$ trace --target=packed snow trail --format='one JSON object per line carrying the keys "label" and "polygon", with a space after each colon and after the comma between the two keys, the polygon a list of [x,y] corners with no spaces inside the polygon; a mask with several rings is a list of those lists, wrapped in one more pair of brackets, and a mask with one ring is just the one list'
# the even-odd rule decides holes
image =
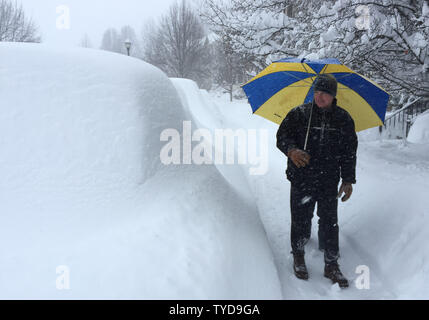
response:
{"label": "packed snow trail", "polygon": [[[378,128],[367,130],[358,134],[359,140],[357,171],[357,180],[352,197],[347,203],[339,202],[340,250],[341,256],[339,260],[342,271],[350,281],[350,288],[342,290],[323,276],[323,253],[318,250],[317,241],[317,216],[315,211],[313,221],[312,238],[306,247],[306,260],[310,276],[308,281],[298,280],[293,273],[290,243],[290,213],[289,204],[290,182],[285,178],[286,158],[276,147],[276,134],[278,127],[266,120],[251,114],[251,109],[246,101],[228,102],[226,96],[209,95],[201,90],[201,96],[207,99],[204,105],[194,105],[196,118],[202,114],[201,109],[205,108],[204,118],[209,114],[213,115],[212,127],[221,123],[223,127],[234,129],[259,129],[268,130],[269,169],[265,175],[248,175],[249,165],[240,165],[249,185],[239,184],[235,188],[251,189],[251,196],[255,199],[273,251],[279,276],[281,280],[284,299],[424,299],[429,296],[428,277],[429,247],[423,245],[429,234],[429,200],[427,196],[429,188],[429,144],[420,144],[404,143],[398,140],[382,140],[378,135]],[[369,289],[364,285],[362,273],[369,269]],[[230,167],[240,167],[237,164]]]}

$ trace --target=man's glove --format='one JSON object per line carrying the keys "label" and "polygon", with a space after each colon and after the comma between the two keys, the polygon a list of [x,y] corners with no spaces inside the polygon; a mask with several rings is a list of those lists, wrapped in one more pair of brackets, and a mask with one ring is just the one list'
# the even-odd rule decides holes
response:
{"label": "man's glove", "polygon": [[337,198],[338,200],[342,195],[344,191],[345,195],[341,198],[342,202],[344,202],[348,200],[351,196],[353,191],[352,183],[342,182]]}
{"label": "man's glove", "polygon": [[287,155],[298,168],[303,167],[304,167],[309,164],[310,156],[308,153],[302,150],[298,149],[291,149],[288,153]]}

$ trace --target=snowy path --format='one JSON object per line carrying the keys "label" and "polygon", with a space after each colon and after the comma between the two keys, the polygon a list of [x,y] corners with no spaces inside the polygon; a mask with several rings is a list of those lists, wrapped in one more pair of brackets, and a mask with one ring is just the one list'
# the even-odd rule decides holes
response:
{"label": "snowy path", "polygon": [[[286,159],[276,148],[275,134],[277,127],[258,117],[251,115],[250,108],[246,103],[240,102],[229,103],[223,98],[212,97],[218,113],[222,114],[227,128],[263,128],[268,130],[269,168],[267,174],[258,176],[246,175],[259,210],[274,256],[285,299],[396,299],[425,298],[429,294],[424,282],[429,254],[428,249],[413,245],[428,235],[427,229],[421,228],[429,219],[429,201],[427,194],[429,187],[429,145],[404,144],[400,141],[378,141],[370,137],[374,132],[360,134],[359,143],[357,172],[358,184],[354,186],[354,194],[348,202],[339,204],[340,246],[341,257],[339,261],[343,271],[350,281],[350,289],[340,290],[338,286],[333,286],[328,279],[323,277],[323,253],[317,249],[317,216],[315,211],[313,221],[312,238],[306,248],[306,259],[310,275],[310,281],[299,280],[293,275],[290,248],[290,223],[289,202],[290,184],[285,177]],[[370,289],[359,289],[354,281],[362,275],[357,266],[367,266],[369,271]],[[248,165],[244,165],[244,173],[248,172]],[[408,270],[410,274],[404,274],[404,270]]]}

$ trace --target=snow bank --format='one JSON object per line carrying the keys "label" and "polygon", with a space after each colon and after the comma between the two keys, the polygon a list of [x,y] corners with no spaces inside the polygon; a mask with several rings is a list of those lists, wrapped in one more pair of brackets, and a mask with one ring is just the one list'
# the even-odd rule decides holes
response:
{"label": "snow bank", "polygon": [[[228,194],[232,194],[244,204],[251,205],[251,209],[237,210],[243,212],[238,218],[244,220],[238,224],[245,223],[251,225],[254,230],[252,233],[259,238],[264,234],[256,246],[264,245],[263,251],[265,256],[269,252],[270,258],[265,258],[258,260],[262,262],[259,267],[262,273],[269,277],[263,281],[268,283],[275,293],[274,298],[281,297],[280,286],[274,285],[277,280],[277,273],[272,256],[271,248],[268,244],[264,228],[260,220],[258,200],[258,194],[249,185],[249,165],[240,165],[236,162],[233,164],[222,163],[224,164],[215,163],[216,169],[223,176],[222,180],[227,181]],[[190,114],[192,114],[192,125],[194,129],[198,129],[207,130],[214,137],[216,129],[227,129],[233,131],[237,129],[234,125],[234,118],[225,118],[211,98],[207,91],[199,89],[195,82],[187,79],[181,79],[173,78],[172,81],[180,96],[185,109]],[[213,154],[217,151],[213,144],[214,141],[203,141],[209,144],[208,149],[213,150]],[[223,190],[225,186],[220,186],[214,190]],[[248,248],[253,252],[255,244]],[[265,299],[263,295],[260,296]]]}
{"label": "snow bank", "polygon": [[165,143],[160,142],[160,133],[167,128],[182,131],[183,120],[192,120],[192,116],[185,110],[171,81],[158,69],[139,60],[116,54],[88,49],[60,49],[38,44],[0,43],[0,95],[2,99],[0,119],[0,143],[3,155],[0,161],[0,201],[2,214],[0,218],[0,249],[2,260],[0,267],[1,298],[62,299],[110,298],[123,299],[193,299],[281,298],[278,280],[265,234],[257,215],[257,208],[233,189],[214,166],[180,165],[164,166],[160,160],[160,151]]}
{"label": "snow bank", "polygon": [[[208,130],[213,138],[217,129],[229,129],[235,131],[231,127],[231,119],[226,119],[221,115],[216,106],[212,101],[206,90],[200,90],[195,82],[191,80],[185,79],[172,78],[171,80],[180,96],[185,109],[193,115],[193,125],[194,129],[199,129]],[[247,196],[247,201],[254,202],[253,194],[249,188],[246,176],[249,173],[244,171],[242,166],[227,164],[225,160],[224,164],[217,164],[216,166],[219,171],[224,177],[235,189],[237,193],[246,198]],[[216,150],[213,145],[214,141],[210,141],[207,149],[213,151],[211,156],[213,163]],[[229,126],[225,123],[228,121]]]}
{"label": "snow bank", "polygon": [[407,139],[409,142],[422,144],[425,143],[429,143],[429,111],[427,111],[417,116],[417,117],[411,127],[408,135]]}
{"label": "snow bank", "polygon": [[380,140],[381,136],[380,134],[379,127],[373,127],[375,128],[371,128],[358,132],[357,134],[359,141],[359,142],[374,141]]}
{"label": "snow bank", "polygon": [[350,251],[353,251],[359,255],[359,264],[367,265],[371,271],[371,289],[367,293],[368,297],[372,294],[375,299],[385,298],[392,299],[427,299],[429,292],[427,285],[429,279],[428,275],[429,247],[424,244],[429,235],[429,230],[427,226],[429,222],[429,200],[427,196],[429,172],[429,144],[410,144],[405,145],[399,140],[384,140],[361,144],[358,151],[358,167],[357,171],[358,181],[352,201],[343,205],[347,210],[343,234]]}

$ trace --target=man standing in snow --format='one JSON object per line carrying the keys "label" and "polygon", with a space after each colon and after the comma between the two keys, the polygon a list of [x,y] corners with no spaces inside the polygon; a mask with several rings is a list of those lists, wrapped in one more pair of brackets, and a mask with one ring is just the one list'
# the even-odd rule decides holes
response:
{"label": "man standing in snow", "polygon": [[[291,182],[290,204],[291,208],[291,243],[294,260],[294,271],[296,276],[301,279],[308,279],[308,273],[304,258],[304,247],[311,235],[311,222],[316,202],[319,227],[318,234],[320,250],[324,251],[324,257],[325,263],[324,276],[339,284],[341,288],[348,287],[348,281],[341,272],[338,265],[339,251],[339,232],[337,212],[338,204],[338,198],[344,193],[343,202],[349,199],[353,191],[352,184],[355,184],[356,153],[358,142],[354,122],[349,113],[336,105],[337,81],[332,75],[324,74],[318,76],[314,83],[314,101],[297,107],[291,110],[281,124],[277,133],[277,146],[288,158],[287,177]],[[341,177],[342,182],[339,192],[338,187]]]}

